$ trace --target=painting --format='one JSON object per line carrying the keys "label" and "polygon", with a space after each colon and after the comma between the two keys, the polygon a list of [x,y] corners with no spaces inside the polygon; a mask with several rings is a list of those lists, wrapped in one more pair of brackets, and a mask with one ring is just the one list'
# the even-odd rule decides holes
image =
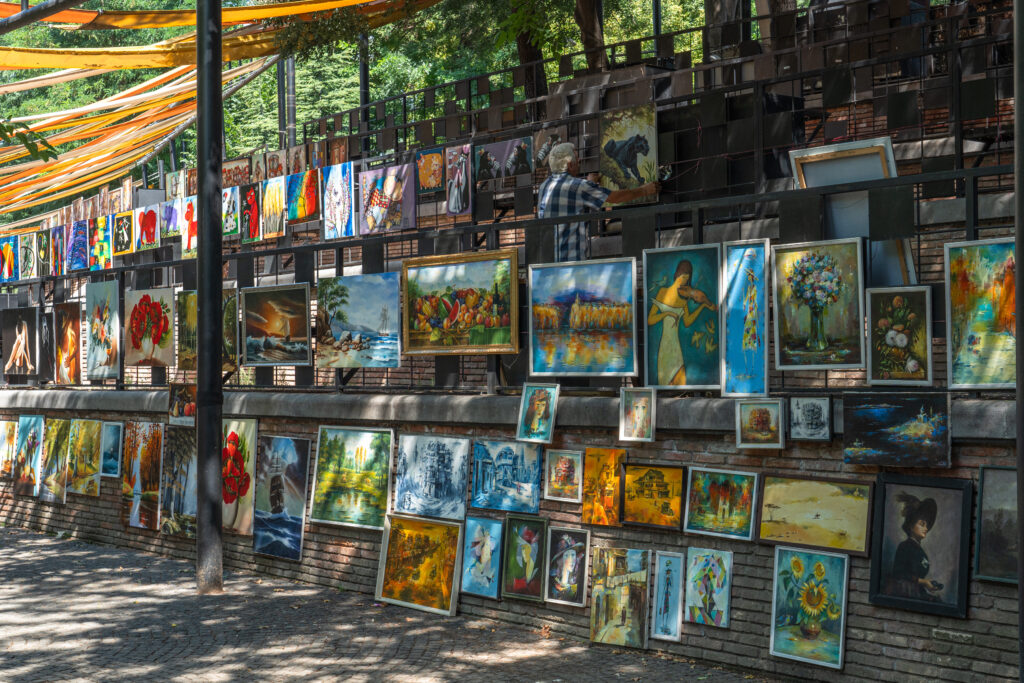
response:
{"label": "painting", "polygon": [[621,514],[621,470],[627,452],[623,449],[590,447],[585,450],[583,485],[583,502],[581,518],[583,523],[606,526],[619,526]]}
{"label": "painting", "polygon": [[736,401],[736,448],[755,449],[784,449],[785,428],[783,399],[742,399]]}
{"label": "painting", "polygon": [[120,477],[120,468],[122,452],[122,444],[123,424],[119,422],[103,422],[101,440],[101,476],[108,477]]}
{"label": "painting", "polygon": [[[51,273],[54,276],[66,275],[65,231],[63,226],[58,226],[50,229],[49,244],[49,258]],[[0,281],[9,281],[9,271],[12,264],[6,257],[6,250],[0,246],[0,257],[4,258],[0,266]],[[17,263],[15,260],[13,264],[15,275],[17,272]],[[0,239],[0,245],[5,243]],[[128,215],[130,221],[130,211]],[[12,279],[17,279],[17,275]]]}
{"label": "painting", "polygon": [[402,278],[404,293],[402,318],[404,351],[407,355],[422,355],[484,353],[518,353],[518,270],[517,249],[491,251],[404,259],[402,266]]}
{"label": "painting", "polygon": [[285,177],[279,176],[270,178],[262,182],[261,196],[259,202],[261,209],[262,238],[267,239],[280,237],[285,234],[286,214],[287,209],[286,200],[286,193],[287,185]]}
{"label": "painting", "polygon": [[12,471],[14,482],[13,494],[19,496],[33,496],[37,495],[38,477],[44,432],[44,417],[39,415],[20,415],[18,419],[17,436],[17,443]]}
{"label": "painting", "polygon": [[78,220],[71,224],[66,237],[66,250],[65,265],[67,273],[89,269],[88,247],[89,233],[89,220]]}
{"label": "painting", "polygon": [[769,241],[765,239],[728,242],[723,243],[722,281],[720,289],[721,369],[722,397],[762,397],[768,395],[768,267]]}
{"label": "painting", "polygon": [[681,553],[662,551],[654,552],[653,575],[653,612],[650,629],[650,637],[658,640],[679,641],[681,637],[682,611],[682,603],[684,596],[683,579],[685,559]]}
{"label": "painting", "polygon": [[416,227],[416,191],[412,163],[359,172],[360,196],[359,229],[360,235],[373,234],[389,231],[413,229]]}
{"label": "painting", "polygon": [[775,367],[780,370],[843,369],[864,367],[863,301],[863,272],[861,240],[857,238],[773,246],[773,291],[775,311]]}
{"label": "painting", "polygon": [[623,469],[623,488],[622,521],[627,524],[648,526],[679,530],[682,520],[682,497],[684,486],[684,468],[673,466],[626,464]]}
{"label": "painting", "polygon": [[[19,255],[19,238],[15,235],[0,238],[0,282],[12,282],[20,279]],[[61,246],[63,249],[63,227],[54,229],[59,230],[61,235]]]}
{"label": "painting", "polygon": [[465,522],[465,534],[462,561],[461,592],[498,600],[501,566],[502,530],[503,521],[496,519],[467,516]]}
{"label": "painting", "polygon": [[250,177],[250,182],[256,184],[260,183],[267,178],[267,167],[265,155],[266,154],[261,153],[252,155],[250,160],[251,164]]}
{"label": "painting", "polygon": [[36,493],[40,501],[64,504],[66,498],[69,440],[71,420],[50,418],[45,421],[43,448],[39,461],[37,489]]}
{"label": "painting", "polygon": [[[186,175],[185,193],[192,196],[196,195],[198,191],[198,168],[186,168]],[[131,187],[123,188],[122,199],[124,203],[130,205],[131,201]]]}
{"label": "painting", "polygon": [[556,416],[559,392],[559,384],[546,384],[524,383],[521,397],[516,440],[522,441],[546,444],[551,443]]}
{"label": "painting", "polygon": [[169,386],[168,423],[172,425],[187,426],[195,426],[196,416],[196,402],[197,388],[196,384],[171,382]]}
{"label": "painting", "polygon": [[305,144],[300,144],[288,148],[287,153],[287,174],[298,174],[307,170],[306,149]]}
{"label": "painting", "polygon": [[511,514],[507,516],[502,557],[503,564],[501,596],[506,597],[538,601],[544,601],[544,589],[547,566],[546,543],[548,520],[544,518]]}
{"label": "painting", "polygon": [[41,310],[38,319],[39,323],[38,340],[38,356],[37,378],[39,383],[43,384],[54,383],[56,376],[56,370],[55,365],[57,352],[56,347],[57,342],[54,327],[54,318],[51,313]]}
{"label": "painting", "polygon": [[539,511],[541,488],[541,446],[520,442],[476,440],[473,446],[474,466],[472,486],[472,507],[535,514]]}
{"label": "painting", "polygon": [[252,535],[255,485],[255,464],[257,449],[257,419],[230,418],[222,420],[222,529],[229,532],[244,535]]}
{"label": "painting", "polygon": [[88,248],[89,270],[95,271],[108,269],[112,267],[112,248],[113,216],[106,215],[98,217],[89,223],[89,239]]}
{"label": "painting", "polygon": [[262,186],[259,182],[255,184],[242,186],[239,190],[239,199],[240,205],[239,214],[241,243],[246,244],[258,242],[262,239],[262,216],[260,202],[262,194]]}
{"label": "painting", "polygon": [[132,253],[134,248],[134,215],[132,211],[125,211],[114,215],[114,225],[112,237],[113,251],[113,256],[121,256]]}
{"label": "painting", "polygon": [[561,527],[549,527],[547,533],[547,572],[545,577],[544,598],[546,602],[581,607],[586,607],[589,554],[590,530]]}
{"label": "painting", "polygon": [[39,359],[38,355],[39,307],[25,307],[0,310],[0,329],[2,329],[3,373],[9,375],[31,376],[37,374]]}
{"label": "painting", "polygon": [[254,501],[253,553],[295,561],[301,561],[310,447],[310,439],[284,436],[258,435]]}
{"label": "painting", "polygon": [[36,241],[35,234],[30,233],[18,236],[19,252],[20,279],[25,280],[39,277],[38,266],[38,259],[36,253]]}
{"label": "painting", "polygon": [[67,470],[67,491],[77,494],[98,497],[100,492],[102,430],[103,424],[100,420],[72,419],[70,428]]}
{"label": "painting", "polygon": [[[37,269],[39,277],[43,277],[51,275],[52,265],[52,256],[50,252],[50,230],[42,230],[36,233],[36,241]],[[110,255],[110,250],[108,249],[106,254]],[[108,235],[110,229],[108,226]],[[112,222],[107,225],[111,226]]]}
{"label": "painting", "polygon": [[1009,467],[983,466],[979,470],[979,485],[974,575],[977,579],[1017,584],[1017,570],[1019,555],[1017,540],[1018,521],[1016,468]]}
{"label": "painting", "polygon": [[288,167],[287,154],[286,150],[274,150],[265,153],[265,159],[266,163],[265,167],[266,177],[268,179],[284,176],[288,173]]}
{"label": "painting", "polygon": [[750,472],[694,467],[688,469],[687,497],[684,519],[684,532],[689,533],[723,537],[741,540],[751,540],[754,532],[754,514],[757,492],[757,473]]}
{"label": "painting", "polygon": [[319,220],[321,207],[319,187],[320,179],[318,170],[304,171],[291,174],[286,177],[286,191],[287,225],[295,225]]}
{"label": "painting", "polygon": [[173,287],[125,291],[124,308],[127,318],[125,329],[125,357],[124,362],[126,366],[143,366],[168,367],[174,364],[175,349],[173,320],[174,292]]}
{"label": "painting", "polygon": [[653,442],[655,438],[656,412],[657,403],[655,387],[621,387],[620,391],[619,412],[619,441],[634,441]]}
{"label": "painting", "polygon": [[147,422],[126,422],[123,433],[123,455],[121,469],[122,517],[130,527],[157,531],[159,527],[160,497],[164,428],[163,424]]}
{"label": "painting", "polygon": [[327,141],[329,147],[328,154],[330,165],[336,165],[348,161],[348,147],[349,139],[346,137],[336,137]]}
{"label": "painting", "polygon": [[1015,265],[1014,256],[1014,239],[1001,238],[944,244],[945,273],[948,384],[950,389],[993,388],[1014,388],[1016,375]]}
{"label": "painting", "polygon": [[177,336],[177,369],[187,371],[195,371],[197,367],[198,339],[198,323],[197,290],[182,290],[176,294],[176,311],[178,327]]}
{"label": "painting", "polygon": [[687,554],[684,619],[689,623],[725,628],[729,627],[730,598],[733,569],[733,561],[732,552],[723,550],[688,547]]}
{"label": "painting", "polygon": [[396,368],[400,366],[401,350],[399,327],[400,306],[399,302],[400,276],[398,272],[320,278],[317,287],[317,335],[316,366],[323,368],[359,368],[363,367]]}
{"label": "painting", "polygon": [[471,215],[472,211],[473,186],[471,175],[471,145],[467,144],[445,148],[445,187],[446,209],[447,214],[451,216]]}
{"label": "painting", "polygon": [[544,499],[576,503],[582,503],[583,481],[583,453],[579,451],[546,449],[544,455],[546,463],[544,481],[545,488]]}
{"label": "painting", "polygon": [[250,162],[249,158],[241,158],[222,162],[222,187],[231,187],[243,185],[250,182]]}
{"label": "painting", "polygon": [[716,244],[675,248],[644,250],[644,285],[646,317],[644,327],[646,347],[646,367],[649,386],[678,389],[719,389],[721,385],[721,370],[719,325],[720,247]]}
{"label": "painting", "polygon": [[758,509],[758,540],[763,543],[780,544],[841,552],[866,557],[870,548],[868,538],[870,523],[873,486],[871,482],[854,480],[832,480],[788,475],[762,474],[761,481],[760,505]]}
{"label": "painting", "polygon": [[14,420],[0,420],[0,479],[12,479],[17,450],[17,430],[18,422]]}
{"label": "painting", "polygon": [[466,508],[466,494],[469,465],[470,439],[446,437],[424,434],[401,434],[398,441],[398,458],[395,476],[395,496],[393,508],[395,512],[457,520],[464,520]]}
{"label": "painting", "polygon": [[835,669],[842,669],[845,643],[846,602],[849,567],[849,557],[841,554],[804,550],[779,546],[775,551],[772,596],[772,612],[769,653],[774,656]]}
{"label": "painting", "polygon": [[830,442],[832,438],[832,409],[830,396],[790,396],[787,414],[789,425],[789,436],[790,440],[809,441],[819,441]]}
{"label": "painting", "polygon": [[119,305],[119,286],[116,280],[101,282],[91,282],[86,285],[86,338],[85,353],[86,363],[85,378],[91,380],[115,379],[119,376],[120,358],[120,348],[119,343],[121,332]]}
{"label": "painting", "polygon": [[308,365],[311,364],[309,306],[309,284],[293,284],[241,289],[241,308],[243,313],[245,329],[245,343],[241,365],[248,366]]}
{"label": "painting", "polygon": [[185,194],[185,170],[181,169],[165,173],[165,191],[166,199],[170,200],[183,198]]}
{"label": "painting", "polygon": [[845,393],[843,397],[844,425],[844,461],[849,464],[906,467],[950,467],[951,451],[950,422],[950,397],[945,393],[903,394],[890,393],[879,394]]}
{"label": "painting", "polygon": [[183,198],[183,210],[181,222],[182,234],[181,246],[183,258],[196,258],[198,251],[198,224],[199,220],[198,209],[198,197],[194,194]]}
{"label": "painting", "polygon": [[633,257],[546,265],[530,265],[528,278],[530,301],[529,353],[531,374],[538,376],[631,376],[637,373],[637,347],[634,321],[636,278],[636,262]]}
{"label": "painting", "polygon": [[534,168],[538,169],[547,165],[549,156],[551,151],[554,146],[568,141],[567,125],[556,125],[543,128],[536,131],[533,136]]}
{"label": "painting", "polygon": [[458,523],[419,519],[396,515],[388,515],[385,521],[375,597],[379,601],[437,614],[454,616],[457,606],[458,579],[461,567],[462,537],[462,525]]}
{"label": "painting", "polygon": [[222,371],[226,373],[236,371],[238,364],[238,297],[237,290],[231,288],[222,290],[222,351],[221,355]]}
{"label": "painting", "polygon": [[222,234],[226,237],[237,237],[240,233],[240,188],[236,186],[222,188]]}
{"label": "painting", "polygon": [[969,540],[972,508],[972,481],[967,479],[911,477],[883,472],[878,476],[871,556],[871,577],[869,601],[873,604],[932,614],[965,618],[967,609]]}
{"label": "painting", "polygon": [[196,537],[197,503],[197,481],[198,471],[196,429],[182,426],[169,426],[166,430],[161,482],[161,507],[160,530],[163,534],[192,539]]}
{"label": "painting", "polygon": [[504,141],[474,146],[474,177],[476,182],[499,179],[531,174],[534,170],[533,161],[533,137],[525,137]]}
{"label": "painting", "polygon": [[444,190],[444,151],[440,148],[423,150],[416,150],[415,155],[417,186],[417,194],[430,194]]}
{"label": "painting", "polygon": [[160,236],[161,240],[167,240],[173,237],[181,236],[182,230],[182,223],[183,219],[184,203],[182,198],[164,201],[160,206]]}
{"label": "painting", "polygon": [[866,290],[866,303],[868,319],[867,381],[869,385],[887,385],[932,386],[932,317],[931,285],[918,287],[872,288]]}
{"label": "painting", "polygon": [[[134,221],[134,250],[138,252],[156,248],[160,246],[160,233],[159,226],[160,204],[149,205],[135,210]],[[72,262],[69,257],[68,268],[72,269]],[[71,252],[71,243],[69,234],[69,256]]]}
{"label": "painting", "polygon": [[320,425],[319,430],[315,474],[309,519],[314,522],[367,528],[382,529],[390,498],[389,476],[391,471],[394,435],[391,430],[356,429]]}
{"label": "painting", "polygon": [[658,179],[658,162],[657,158],[658,138],[656,126],[656,106],[652,103],[615,110],[602,112],[600,116],[599,165],[602,186],[611,191],[636,188]]}
{"label": "painting", "polygon": [[322,196],[323,240],[329,240],[356,236],[356,229],[354,203],[355,192],[354,185],[355,172],[351,161],[336,165],[328,166],[322,169]]}
{"label": "painting", "polygon": [[593,551],[591,570],[591,595],[590,640],[594,642],[638,648],[646,648],[650,550],[597,547]]}

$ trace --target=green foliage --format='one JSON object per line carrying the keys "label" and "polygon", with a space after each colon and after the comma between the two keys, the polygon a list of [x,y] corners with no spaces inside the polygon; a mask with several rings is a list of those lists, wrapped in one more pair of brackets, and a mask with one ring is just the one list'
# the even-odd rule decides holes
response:
{"label": "green foliage", "polygon": [[34,160],[45,161],[57,158],[57,152],[46,139],[21,125],[12,123],[7,119],[1,119],[0,124],[0,140],[5,146],[19,144],[25,147],[30,159]]}

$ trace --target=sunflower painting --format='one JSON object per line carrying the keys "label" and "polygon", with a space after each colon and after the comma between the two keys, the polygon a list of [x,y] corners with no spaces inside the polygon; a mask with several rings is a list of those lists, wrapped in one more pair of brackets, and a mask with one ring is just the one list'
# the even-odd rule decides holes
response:
{"label": "sunflower painting", "polygon": [[772,618],[770,653],[775,656],[837,669],[841,668],[843,663],[849,557],[841,554],[805,551],[787,547],[777,547],[775,554]]}

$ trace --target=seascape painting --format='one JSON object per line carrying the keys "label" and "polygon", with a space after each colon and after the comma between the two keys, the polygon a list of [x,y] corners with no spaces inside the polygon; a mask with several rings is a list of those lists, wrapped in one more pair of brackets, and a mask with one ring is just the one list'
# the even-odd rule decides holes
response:
{"label": "seascape painting", "polygon": [[789,438],[793,440],[816,441],[831,441],[832,435],[831,423],[832,413],[831,398],[827,396],[814,397],[806,396],[790,396],[787,414],[789,423]]}
{"label": "seascape painting", "polygon": [[122,442],[123,424],[119,422],[104,422],[102,426],[101,449],[101,476],[110,477],[120,477],[120,468],[122,453]]}
{"label": "seascape painting", "polygon": [[115,379],[119,376],[121,328],[119,310],[119,288],[116,280],[101,282],[91,282],[86,285],[85,309],[86,317],[86,365],[85,378],[91,380]]}
{"label": "seascape painting", "polygon": [[724,537],[742,540],[751,540],[754,530],[754,514],[757,492],[757,474],[752,472],[690,467],[688,471],[687,495],[684,522],[684,532]]}
{"label": "seascape painting", "polygon": [[507,515],[502,558],[502,598],[509,597],[538,601],[543,601],[545,579],[547,571],[547,518],[513,515]]}
{"label": "seascape painting", "polygon": [[498,600],[501,566],[502,532],[503,522],[497,519],[467,516],[465,522],[465,535],[462,567],[461,592]]}
{"label": "seascape painting", "polygon": [[457,605],[458,580],[461,568],[462,524],[435,520],[427,520],[388,514],[386,518],[380,555],[375,598],[380,601],[436,614],[454,616]]}
{"label": "seascape painting", "polygon": [[559,392],[559,384],[546,384],[524,383],[521,398],[516,440],[546,444],[551,442],[556,416]]}
{"label": "seascape painting", "polygon": [[682,496],[685,485],[684,468],[673,466],[626,464],[624,468],[622,521],[627,524],[632,524],[679,530],[682,519]]}
{"label": "seascape painting", "polygon": [[281,436],[259,435],[256,466],[253,535],[253,553],[295,561],[301,561],[305,512],[306,487],[308,476],[310,439]]}
{"label": "seascape painting", "polygon": [[906,467],[949,467],[951,454],[949,395],[945,393],[901,394],[892,393],[880,394],[847,393],[843,395],[844,429],[844,461],[849,464]]}
{"label": "seascape painting", "polygon": [[100,216],[89,223],[89,243],[88,248],[89,270],[94,271],[108,269],[112,267],[112,238],[113,216]]}
{"label": "seascape painting", "polygon": [[974,576],[979,579],[1016,584],[1019,553],[1017,541],[1018,525],[1016,469],[1011,467],[997,467],[982,465],[979,472],[979,486]]}
{"label": "seascape painting", "polygon": [[66,498],[69,440],[71,424],[71,420],[50,418],[45,421],[43,448],[38,469],[38,479],[37,494],[39,501],[64,504]]}
{"label": "seascape painting", "polygon": [[736,448],[755,449],[784,449],[785,431],[784,404],[782,399],[744,399],[735,401],[736,429]]}
{"label": "seascape painting", "polygon": [[[139,252],[160,247],[160,235],[159,224],[160,204],[149,205],[135,210],[134,221],[134,251]],[[68,269],[72,269],[72,261],[70,257],[72,247],[69,235],[68,250],[69,254]]]}
{"label": "seascape painting", "polygon": [[123,434],[123,455],[121,468],[122,518],[127,526],[155,531],[159,530],[160,497],[164,428],[164,424],[145,422],[126,422]]}
{"label": "seascape painting", "polygon": [[12,471],[14,482],[13,494],[17,496],[37,496],[38,477],[44,433],[44,417],[37,415],[20,415],[18,419],[17,436],[17,443]]}
{"label": "seascape painting", "polygon": [[435,149],[416,150],[415,155],[417,186],[417,194],[430,194],[444,190],[444,152],[442,148],[433,148]]}
{"label": "seascape painting", "polygon": [[286,202],[286,180],[282,175],[263,181],[261,188],[261,196],[259,202],[261,214],[262,238],[267,239],[282,237],[285,233],[286,213],[287,209]]}
{"label": "seascape painting", "polygon": [[621,513],[621,470],[626,458],[626,451],[622,449],[588,447],[585,452],[583,483],[583,503],[581,517],[582,523],[605,526],[619,526]]}
{"label": "seascape painting", "polygon": [[16,458],[17,448],[17,433],[18,421],[12,420],[0,420],[0,479],[9,479],[13,478],[13,471]]}
{"label": "seascape painting", "polygon": [[240,233],[240,195],[238,186],[231,186],[222,188],[222,224],[223,236],[228,237],[237,237]]}
{"label": "seascape painting", "polygon": [[683,582],[685,558],[679,553],[663,551],[656,551],[654,555],[652,613],[650,637],[658,640],[679,641],[681,636],[682,613],[681,612],[684,589]]}
{"label": "seascape painting", "polygon": [[868,539],[873,488],[871,482],[817,479],[797,476],[769,475],[762,475],[758,522],[760,542],[807,547],[867,556],[869,548]]}
{"label": "seascape painting", "polygon": [[67,471],[67,491],[82,495],[98,497],[100,492],[102,422],[98,420],[73,419],[70,426]]}
{"label": "seascape painting", "polygon": [[222,529],[227,532],[248,536],[252,535],[255,491],[258,421],[254,418],[224,418],[222,422],[222,468],[221,487]]}
{"label": "seascape painting", "polygon": [[364,235],[391,231],[412,229],[416,227],[416,188],[412,163],[364,171],[358,174],[360,189],[359,234]]}
{"label": "seascape painting", "polygon": [[3,374],[28,376],[37,375],[39,370],[39,312],[42,306],[36,307],[12,308],[0,310],[0,330],[2,330],[2,350]]}
{"label": "seascape painting", "polygon": [[583,453],[579,451],[545,449],[544,455],[546,464],[544,478],[545,492],[544,499],[578,503],[582,502],[583,464]]}
{"label": "seascape painting", "polygon": [[849,571],[849,558],[843,554],[809,551],[779,546],[775,552],[772,594],[772,613],[769,651],[774,656],[836,669],[842,669],[845,646],[846,604]]}
{"label": "seascape painting", "polygon": [[506,178],[512,178],[518,175],[527,175],[533,173],[533,143],[532,136],[499,142],[474,146],[474,178],[476,182]]}
{"label": "seascape painting", "polygon": [[317,285],[317,335],[316,366],[322,368],[399,367],[401,358],[399,304],[400,273],[396,272],[321,278]]}
{"label": "seascape painting", "polygon": [[351,161],[335,165],[322,168],[322,198],[323,240],[329,240],[356,236],[354,202],[355,195],[354,184],[355,173]]}
{"label": "seascape painting", "polygon": [[456,216],[468,215],[472,213],[472,203],[473,191],[471,165],[471,144],[445,148],[445,187],[446,209],[447,215]]}
{"label": "seascape painting", "polygon": [[398,441],[398,457],[394,481],[395,495],[393,511],[402,513],[456,520],[464,519],[466,512],[466,493],[468,480],[470,439],[446,437],[425,434],[401,434]]}
{"label": "seascape painting", "polygon": [[308,365],[311,361],[310,345],[309,298],[309,284],[294,284],[242,289],[240,300],[244,318],[245,342],[241,365],[248,366]]}
{"label": "seascape painting", "polygon": [[287,225],[295,225],[319,220],[321,207],[319,188],[320,179],[319,170],[303,171],[286,176]]}
{"label": "seascape painting", "polygon": [[241,243],[246,244],[258,242],[262,239],[262,216],[260,202],[262,195],[262,186],[259,182],[254,184],[242,186],[239,190],[240,214],[240,231]]}
{"label": "seascape painting", "polygon": [[170,287],[153,289],[133,290],[125,292],[124,309],[127,320],[125,328],[125,355],[124,362],[126,366],[143,366],[166,367],[173,366],[175,361],[174,290]]}
{"label": "seascape painting", "polygon": [[637,648],[646,648],[650,550],[620,548],[594,547],[591,572],[590,640],[599,643]]}
{"label": "seascape painting", "polygon": [[386,430],[353,429],[341,427],[319,426],[316,463],[310,513],[310,521],[368,528],[382,529],[389,502],[389,478],[392,461],[393,432]]}
{"label": "seascape painting", "polygon": [[473,447],[474,465],[471,502],[473,507],[536,514],[539,509],[541,486],[541,449],[538,445],[519,442],[475,440]]}
{"label": "seascape painting", "polygon": [[656,106],[651,103],[600,113],[599,168],[602,186],[609,190],[633,189],[658,179],[658,134],[656,124]]}
{"label": "seascape painting", "polygon": [[868,318],[867,380],[869,385],[905,385],[930,386],[932,382],[932,313],[931,286],[916,287],[874,288],[866,290],[866,303]]}
{"label": "seascape painting", "polygon": [[545,581],[544,598],[546,602],[569,605],[579,607],[585,607],[587,600],[587,589],[590,531],[584,529],[560,527],[548,527],[547,552],[548,561]]}
{"label": "seascape painting", "polygon": [[171,426],[166,429],[162,472],[161,495],[161,532],[166,535],[178,536],[191,539],[196,537],[197,493],[197,480],[198,472],[196,430],[192,428]]}
{"label": "seascape painting", "polygon": [[768,396],[768,270],[769,240],[725,242],[723,248],[720,319],[721,337],[721,376],[723,397],[747,397]]}
{"label": "seascape painting", "polygon": [[722,628],[729,627],[730,598],[733,570],[733,555],[731,551],[699,548],[691,546],[687,550],[687,559],[684,618],[686,622]]}

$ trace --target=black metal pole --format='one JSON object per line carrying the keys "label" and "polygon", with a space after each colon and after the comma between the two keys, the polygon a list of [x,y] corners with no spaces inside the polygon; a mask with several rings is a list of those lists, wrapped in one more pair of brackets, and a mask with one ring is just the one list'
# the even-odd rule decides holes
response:
{"label": "black metal pole", "polygon": [[292,147],[297,144],[296,133],[296,94],[295,71],[295,62],[294,57],[289,57],[286,61],[286,118],[287,122],[286,127],[287,146]]}
{"label": "black metal pole", "polygon": [[[1019,322],[1024,316],[1024,284],[1020,273],[1016,273],[1016,265],[1024,262],[1024,145],[1021,134],[1015,134],[1014,139],[1014,191],[1015,253],[1015,320]],[[1024,384],[1021,379],[1021,369],[1024,365],[1024,344],[1018,343],[1016,347],[1016,403],[1015,407],[1017,496],[1017,540],[1018,556],[1024,546],[1024,526],[1021,522],[1021,513],[1024,508]],[[1024,68],[1021,61],[1024,57],[1024,0],[1014,0],[1013,26],[1014,44],[1014,130],[1018,133],[1024,130],[1024,109],[1017,100],[1024,94]],[[1018,618],[1019,678],[1024,681],[1024,632],[1020,626],[1024,621],[1024,562],[1018,557]]]}
{"label": "black metal pole", "polygon": [[278,138],[278,149],[285,149],[287,145],[286,129],[287,127],[285,97],[285,65],[282,61],[278,61],[276,70],[277,86]]}
{"label": "black metal pole", "polygon": [[661,13],[661,0],[652,0],[653,35],[657,36],[661,34],[662,30]]}
{"label": "black metal pole", "polygon": [[222,223],[221,210],[223,115],[221,84],[221,0],[199,0],[197,7],[197,52],[198,205],[199,215],[197,280],[198,335],[197,426],[198,464],[197,499],[197,586],[199,593],[217,593],[223,591],[221,485],[222,413],[223,400],[221,370],[222,328]]}
{"label": "black metal pole", "polygon": [[25,26],[72,7],[83,4],[86,0],[46,0],[32,7],[28,6],[27,0],[22,0],[20,12],[4,19],[0,19],[0,35],[4,34]]}
{"label": "black metal pole", "polygon": [[[361,129],[368,128],[369,116],[369,112],[368,105],[370,101],[370,95],[368,53],[368,38],[367,34],[360,34],[359,39],[359,104],[361,108],[359,114],[359,119],[361,123],[367,124],[367,126],[360,125]],[[361,139],[361,148],[364,153],[369,152],[369,137],[364,135]]]}

